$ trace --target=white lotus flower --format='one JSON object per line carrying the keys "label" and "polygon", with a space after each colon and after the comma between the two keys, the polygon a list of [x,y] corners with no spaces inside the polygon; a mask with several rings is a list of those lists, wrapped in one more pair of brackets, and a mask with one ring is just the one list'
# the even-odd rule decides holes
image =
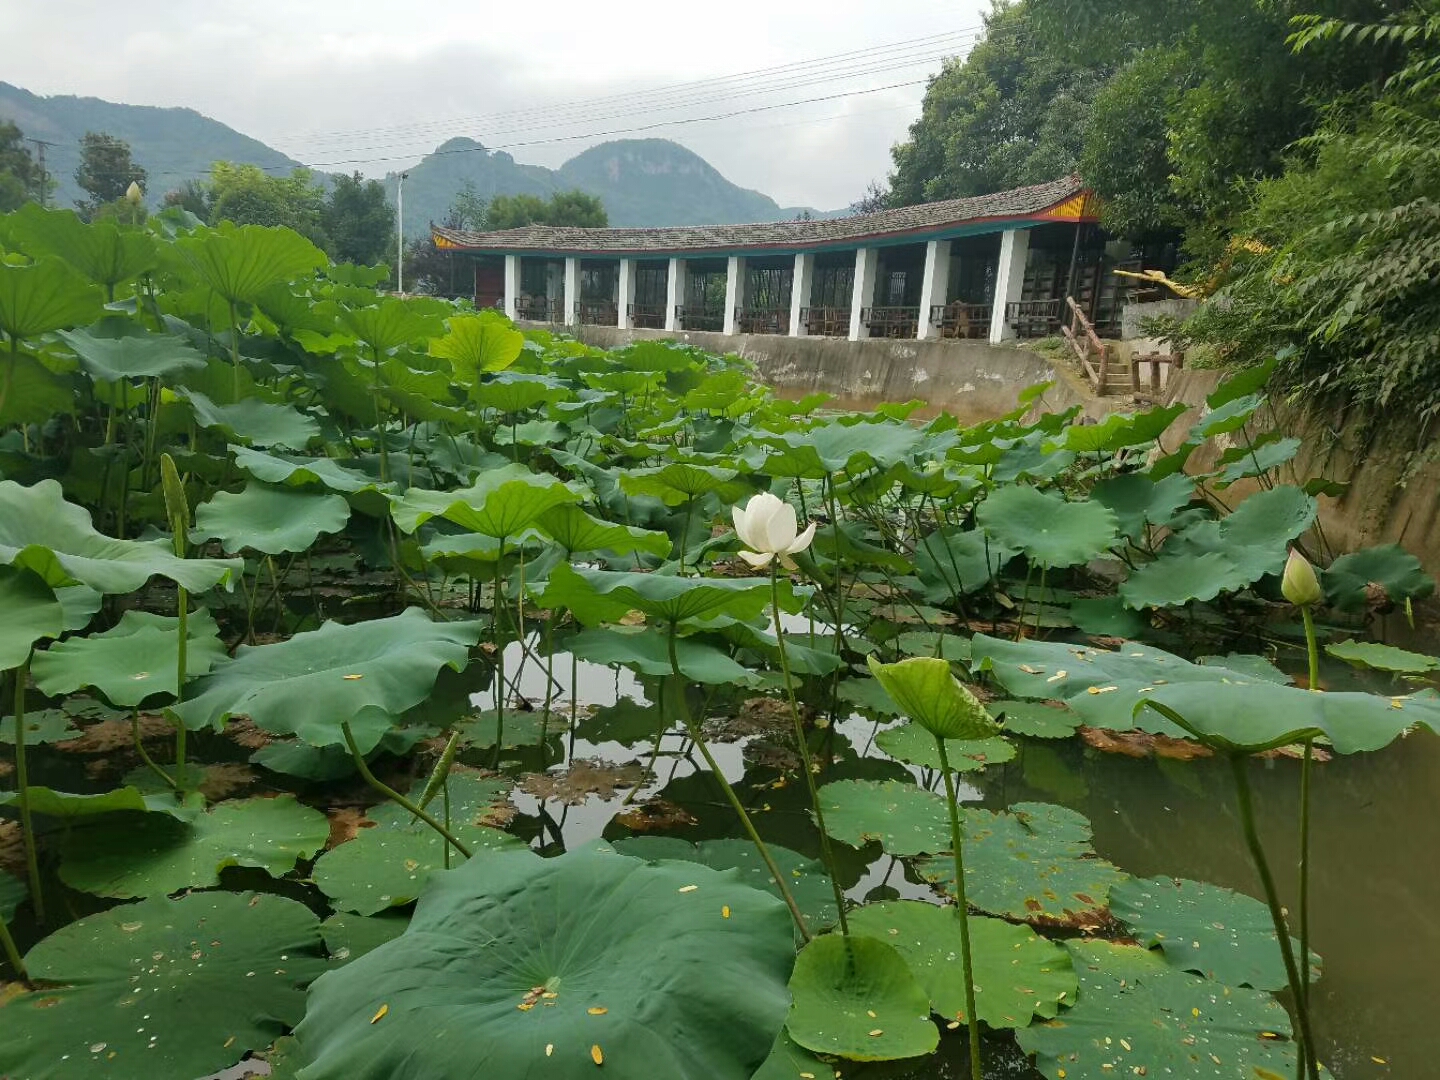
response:
{"label": "white lotus flower", "polygon": [[739,556],[756,569],[767,567],[777,556],[786,567],[793,566],[788,556],[804,551],[812,543],[816,528],[812,521],[803,533],[797,534],[797,517],[793,506],[769,493],[760,493],[751,498],[744,507],[733,507],[733,517],[737,535],[749,550],[740,550]]}

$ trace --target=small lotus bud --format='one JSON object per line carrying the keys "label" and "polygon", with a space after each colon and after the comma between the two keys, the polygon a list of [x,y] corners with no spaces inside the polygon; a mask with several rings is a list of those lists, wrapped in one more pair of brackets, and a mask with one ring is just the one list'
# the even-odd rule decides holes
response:
{"label": "small lotus bud", "polygon": [[174,462],[169,454],[162,454],[160,461],[163,494],[168,518],[171,526],[173,547],[177,557],[184,559],[191,520],[188,501],[184,486]]}
{"label": "small lotus bud", "polygon": [[127,188],[125,195],[125,199],[133,206],[138,206],[142,198],[142,192],[140,187],[137,182],[132,181]]}
{"label": "small lotus bud", "polygon": [[1300,607],[1307,607],[1319,603],[1323,597],[1323,591],[1313,568],[1307,559],[1296,550],[1292,549],[1285,565],[1282,581],[1282,593],[1287,600]]}

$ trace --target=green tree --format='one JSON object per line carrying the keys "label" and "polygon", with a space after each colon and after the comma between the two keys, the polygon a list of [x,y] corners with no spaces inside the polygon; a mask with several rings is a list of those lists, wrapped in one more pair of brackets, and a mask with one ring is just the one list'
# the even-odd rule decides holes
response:
{"label": "green tree", "polygon": [[394,214],[382,184],[375,180],[366,180],[357,172],[352,175],[336,177],[323,209],[321,223],[329,242],[327,253],[336,261],[372,265],[386,260],[392,255],[395,233]]}
{"label": "green tree", "polygon": [[75,204],[83,216],[92,217],[104,206],[121,200],[132,182],[144,189],[148,178],[147,171],[133,160],[129,144],[120,138],[104,133],[87,132],[80,141],[80,163],[75,174],[75,181],[90,197]]}
{"label": "green tree", "polygon": [[462,183],[461,187],[452,200],[443,224],[448,228],[463,230],[480,230],[486,227],[488,203],[480,194],[474,181],[467,178]]}
{"label": "green tree", "polygon": [[531,195],[497,196],[489,204],[486,214],[485,229],[496,230],[518,228],[533,224],[557,226],[600,228],[608,225],[608,217],[602,201],[597,197],[577,190],[557,192],[548,200]]}
{"label": "green tree", "polygon": [[323,248],[328,246],[324,226],[325,192],[314,180],[309,170],[296,168],[287,176],[273,176],[254,165],[221,161],[213,163],[208,186],[211,223],[228,220],[240,225],[249,224],[289,227]]}
{"label": "green tree", "polygon": [[12,121],[0,121],[0,213],[14,210],[27,201],[40,200],[46,193],[47,179],[42,174],[24,141],[22,132]]}

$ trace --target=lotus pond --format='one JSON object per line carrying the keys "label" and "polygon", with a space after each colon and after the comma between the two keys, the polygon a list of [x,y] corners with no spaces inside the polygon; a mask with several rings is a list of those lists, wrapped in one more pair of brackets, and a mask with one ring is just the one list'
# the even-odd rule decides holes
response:
{"label": "lotus pond", "polygon": [[[133,230],[30,207],[0,220],[0,743],[0,1077],[197,1079],[249,1060],[273,1075],[318,1080],[456,1077],[753,1077],[1281,1078],[1426,1076],[1437,1049],[1426,1005],[1440,927],[1434,908],[1440,659],[1394,645],[1435,585],[1399,547],[1334,555],[1316,521],[1317,501],[1343,489],[1287,470],[1299,444],[1266,430],[1265,368],[1232,375],[1188,428],[1174,406],[1113,415],[1098,425],[1043,408],[1045,386],[1024,391],[1013,414],[976,426],[910,419],[921,402],[844,413],[772,396],[741,361],[656,341],[605,352],[444,301],[382,295],[385,270],[336,265],[288,230],[205,226],[171,213]],[[1213,439],[1225,449],[1214,472],[1186,472],[1192,454]]]}

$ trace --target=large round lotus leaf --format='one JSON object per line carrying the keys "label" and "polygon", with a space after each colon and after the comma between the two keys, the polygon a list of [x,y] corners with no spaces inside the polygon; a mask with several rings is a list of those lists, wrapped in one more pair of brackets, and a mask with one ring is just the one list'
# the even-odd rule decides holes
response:
{"label": "large round lotus leaf", "polygon": [[[1021,1028],[1029,1025],[1032,1017],[1053,1018],[1061,1006],[1075,1003],[1076,978],[1067,952],[1027,927],[973,915],[968,920],[977,1008],[980,1020],[992,1028]],[[960,929],[956,909],[918,901],[895,901],[867,905],[849,914],[851,932],[887,941],[899,952],[930,997],[932,1012],[966,1023]]]}
{"label": "large round lotus leaf", "polygon": [[847,472],[858,474],[872,468],[887,468],[910,457],[925,434],[920,429],[903,423],[846,423],[839,420],[827,420],[816,423],[807,429],[755,436],[756,443],[775,449],[757,470],[774,475],[818,479],[828,475]]}
{"label": "large round lotus leaf", "polygon": [[998,734],[999,728],[987,713],[983,704],[956,679],[947,660],[929,657],[915,657],[889,664],[881,664],[872,654],[867,660],[870,671],[899,706],[901,711],[936,736],[949,740],[983,740]]}
{"label": "large round lotus leaf", "polygon": [[1081,719],[1071,708],[1034,701],[1007,701],[992,701],[988,707],[1002,717],[1002,725],[1005,732],[1037,738],[1069,738],[1080,725]]}
{"label": "large round lotus leaf", "polygon": [[0,922],[9,922],[13,917],[16,911],[28,894],[27,883],[5,871],[0,871]]}
{"label": "large round lotus leaf", "polygon": [[215,538],[221,541],[225,551],[234,553],[246,548],[268,554],[305,551],[323,534],[333,534],[343,529],[350,516],[350,506],[341,495],[311,493],[250,483],[240,494],[222,491],[195,508],[195,527],[191,533],[191,540],[199,544]]}
{"label": "large round lotus leaf", "polygon": [[581,498],[569,485],[551,475],[533,472],[523,465],[513,464],[483,472],[471,487],[446,492],[411,488],[402,497],[392,498],[391,513],[397,526],[406,533],[412,533],[432,518],[441,517],[468,531],[498,538],[516,537],[546,511],[558,505],[576,502]]}
{"label": "large round lotus leaf", "polygon": [[[195,815],[190,808],[181,805],[172,794],[149,795],[129,786],[98,794],[79,794],[57,791],[47,787],[31,785],[28,789],[31,810],[36,814],[69,820],[73,820],[125,811],[164,814],[183,820],[188,820]],[[16,792],[0,792],[0,806],[15,805],[18,797]]]}
{"label": "large round lotus leaf", "polygon": [[1350,664],[1382,671],[1401,673],[1422,673],[1440,668],[1440,659],[1373,642],[1358,642],[1351,639],[1340,643],[1324,646],[1327,654]]}
{"label": "large round lotus leaf", "polygon": [[570,394],[564,385],[547,376],[514,372],[504,372],[494,378],[470,387],[470,396],[481,408],[494,409],[507,414],[519,413],[543,404],[561,400]]}
{"label": "large round lotus leaf", "polygon": [[938,1047],[939,1031],[930,1018],[929,997],[899,952],[886,942],[870,936],[829,934],[812,940],[799,954],[790,980],[791,1006],[785,1029],[796,1043],[811,1051],[857,1061],[888,1061],[930,1054]]}
{"label": "large round lotus leaf", "polygon": [[43,208],[31,201],[11,215],[7,223],[10,229],[8,241],[13,250],[22,251],[34,258],[55,254],[97,284],[112,286],[131,281],[157,265],[156,237],[146,231],[120,227],[116,221],[82,222],[75,211]]}
{"label": "large round lotus leaf", "polygon": [[177,238],[174,246],[188,278],[197,279],[229,303],[252,303],[271,285],[307,276],[327,264],[327,258],[310,240],[287,228],[252,225],[236,226],[224,221],[220,226]]}
{"label": "large round lotus leaf", "polygon": [[1328,603],[1345,612],[1361,611],[1375,599],[1371,585],[1378,585],[1388,601],[1396,603],[1430,596],[1435,591],[1435,580],[1425,573],[1419,560],[1396,544],[1363,549],[1340,557],[1321,574]]}
{"label": "large round lotus leaf", "polygon": [[39,258],[28,266],[0,261],[0,328],[13,339],[33,337],[47,332],[89,323],[101,313],[103,298],[101,293],[59,258]]}
{"label": "large round lotus leaf", "polygon": [[1114,545],[1118,539],[1116,515],[1110,510],[1096,502],[1068,502],[1061,496],[1019,484],[999,489],[982,502],[977,511],[977,521],[993,537],[1001,543],[1019,550],[1037,563],[1050,568],[1063,568],[1088,561]]}
{"label": "large round lotus leaf", "polygon": [[[27,745],[36,745],[63,742],[78,737],[82,731],[73,726],[72,717],[62,709],[46,709],[26,712],[25,719],[25,741]],[[15,741],[15,716],[0,717],[0,743],[13,745]]]}
{"label": "large round lotus leaf", "polygon": [[[641,611],[658,623],[729,616],[750,621],[769,609],[771,598],[770,578],[701,578],[670,575],[574,569],[564,562],[554,568],[541,600],[549,606],[563,606],[573,611],[582,623],[614,622],[631,610]],[[804,603],[787,581],[781,583],[779,594],[781,609],[794,614]]]}
{"label": "large round lotus leaf", "polygon": [[1284,1077],[1295,1076],[1295,1048],[1285,1037],[1292,1031],[1286,1010],[1267,993],[1243,988],[1232,988],[1180,971],[1149,950],[1101,941],[1067,942],[1080,984],[1078,1004],[1060,1017],[1016,1032],[1021,1048],[1036,1057],[1036,1065],[1047,1080],[1105,1080],[1133,1076],[1250,1080],[1269,1074]]}
{"label": "large round lotus leaf", "polygon": [[1101,423],[1088,425],[1072,424],[1065,429],[1064,437],[1047,444],[1078,452],[1114,451],[1132,446],[1147,445],[1156,441],[1188,407],[1184,402],[1168,406],[1160,406],[1136,414],[1112,413]]}
{"label": "large round lotus leaf", "polygon": [[1267,575],[1283,571],[1289,543],[1311,526],[1317,512],[1316,500],[1295,486],[1282,485],[1252,494],[1228,516],[1218,521],[1208,520],[1189,526],[1170,538],[1162,549],[1162,563],[1170,556],[1220,554],[1233,566],[1224,588],[1233,589],[1252,583]]}
{"label": "large round lotus leaf", "polygon": [[339,314],[339,325],[377,352],[385,353],[440,332],[441,326],[439,315],[402,297],[379,297],[367,306],[342,309]]}
{"label": "large round lotus leaf", "polygon": [[18,668],[30,657],[33,644],[43,639],[58,637],[64,631],[64,611],[52,590],[40,576],[26,569],[0,565],[0,611],[5,612],[0,624],[0,672]]}
{"label": "large round lotus leaf", "polygon": [[857,848],[878,840],[887,853],[899,857],[951,850],[950,822],[945,799],[910,782],[895,780],[841,780],[824,785],[818,792],[827,828],[831,836]]}
{"label": "large round lotus leaf", "polygon": [[808,1050],[794,1042],[786,1032],[782,1031],[766,1060],[750,1080],[813,1080],[817,1077],[828,1077],[834,1074],[834,1068]]}
{"label": "large round lotus leaf", "polygon": [[568,552],[608,551],[625,555],[642,552],[665,558],[671,553],[673,543],[666,533],[617,524],[596,518],[572,504],[566,503],[551,508],[537,517],[535,525]]}
{"label": "large round lotus leaf", "polygon": [[346,963],[362,956],[403,933],[410,921],[409,913],[390,913],[374,916],[364,916],[346,912],[340,912],[324,920],[321,929],[327,949],[335,963]]}
{"label": "large round lotus leaf", "polygon": [[[132,610],[124,613],[119,623],[109,631],[84,637],[72,637],[35,655],[32,668],[37,687],[48,696],[66,695],[87,686],[97,689],[116,707],[133,708],[155,694],[175,695],[179,655],[178,619]],[[208,673],[215,665],[227,659],[225,647],[218,637],[218,626],[203,607],[187,617],[186,675],[191,678]]]}
{"label": "large round lotus leaf", "polygon": [[[1268,907],[1258,899],[1218,886],[1185,879],[1159,877],[1147,880],[1133,879],[1111,889],[1111,913],[1129,928],[1145,947],[1159,946],[1171,965],[1222,983],[1276,991],[1288,986],[1283,958]],[[1292,939],[1292,948],[1298,957],[1300,944]]]}
{"label": "large round lotus leaf", "polygon": [[208,888],[219,884],[221,870],[231,866],[257,867],[276,877],[291,871],[298,860],[309,858],[323,846],[330,831],[324,814],[297,803],[292,795],[221,803],[185,822],[160,814],[110,816],[70,832],[62,843],[60,877],[69,886],[83,892],[112,897],[147,897],[173,893],[184,888]]}
{"label": "large round lotus leaf", "polygon": [[[1413,695],[1389,698],[1357,692],[1315,693],[1302,688],[1257,680],[1204,686],[1194,683],[1157,687],[1137,705],[1137,718],[1142,712],[1157,711],[1202,742],[1223,751],[1259,752],[1317,737],[1327,738],[1335,751],[1344,754],[1373,751],[1388,745],[1412,726],[1422,725],[1440,734],[1440,695],[1430,688]],[[1145,704],[1156,706],[1156,710],[1140,708]]]}
{"label": "large round lotus leaf", "polygon": [[103,382],[115,382],[120,380],[168,376],[184,370],[205,368],[205,358],[185,341],[173,335],[152,333],[128,319],[106,319],[87,329],[60,332],[58,336],[77,354],[84,369],[91,378]]}
{"label": "large round lotus leaf", "polygon": [[1226,466],[1222,475],[1213,482],[1215,486],[1222,489],[1242,479],[1263,475],[1291,461],[1296,455],[1302,445],[1302,440],[1298,438],[1282,438],[1278,432],[1274,432],[1264,443],[1257,441],[1248,446],[1231,447],[1221,458],[1219,464]]}
{"label": "large round lotus leaf", "polygon": [[450,318],[446,335],[430,340],[429,355],[448,360],[458,382],[468,387],[478,385],[479,373],[500,371],[512,365],[523,350],[525,342],[522,333],[496,312],[481,312],[477,314],[456,315]]}
{"label": "large round lotus leaf", "polygon": [[264,401],[257,398],[246,398],[233,404],[217,404],[197,390],[186,390],[185,394],[197,424],[204,428],[214,428],[249,445],[260,447],[278,446],[301,451],[322,434],[317,419],[293,406]]}
{"label": "large round lotus leaf", "polygon": [[137,591],[153,576],[163,576],[197,594],[221,584],[232,587],[234,577],[244,572],[241,560],[177,559],[170,540],[132,541],[109,538],[95,530],[89,512],[65,500],[60,482],[47,478],[28,488],[10,480],[0,480],[0,565],[8,564],[35,570],[51,587],[79,582],[103,593],[119,594]]}
{"label": "large round lotus leaf", "polygon": [[410,608],[396,616],[348,625],[332,622],[277,643],[254,647],[240,646],[233,662],[223,665],[199,682],[196,696],[172,709],[191,730],[209,726],[219,730],[231,715],[247,715],[261,728],[274,734],[294,734],[315,746],[343,744],[342,723],[350,722],[360,753],[369,753],[393,726],[395,717],[426,700],[442,665],[462,671],[483,630],[479,622],[433,622],[419,608]]}
{"label": "large round lotus leaf", "polygon": [[927,590],[927,598],[934,602],[943,602],[953,599],[956,592],[971,593],[985,587],[1019,551],[992,538],[988,539],[982,530],[946,528],[931,534],[920,541],[915,548],[915,570]]}
{"label": "large round lotus leaf", "polygon": [[[643,674],[655,676],[672,674],[673,669],[669,651],[670,642],[666,633],[650,628],[594,627],[565,640],[565,648],[582,660],[603,665],[617,664],[631,667]],[[703,642],[682,638],[675,642],[675,658],[683,675],[691,681],[714,685],[733,684],[751,686],[761,683],[760,675],[739,664],[721,649]]]}
{"label": "large round lotus leaf", "polygon": [[66,926],[34,946],[25,959],[32,978],[54,985],[0,1003],[0,1075],[37,1080],[87,1080],[143,1077],[192,1078],[215,1073],[270,1045],[305,1013],[305,987],[325,969],[318,920],[302,903],[268,894],[211,892],[118,906]]}
{"label": "large round lotus leaf", "polygon": [[660,467],[628,470],[622,473],[619,480],[621,490],[630,495],[649,495],[660,499],[668,505],[678,506],[708,492],[722,492],[721,498],[730,501],[745,490],[735,483],[737,473],[735,469],[678,461]]}
{"label": "large round lotus leaf", "polygon": [[406,934],[318,980],[296,1035],[308,1064],[298,1074],[306,1080],[430,1080],[435,1077],[595,1077],[599,1060],[606,1075],[644,1080],[659,1076],[705,1080],[745,1080],[764,1062],[785,1019],[785,980],[794,957],[790,919],[782,901],[740,882],[738,875],[687,863],[646,863],[597,845],[545,860],[527,851],[486,852],[455,870],[433,876]]}
{"label": "large round lotus leaf", "polygon": [[1246,587],[1254,580],[1238,567],[1227,554],[1215,551],[1196,554],[1163,554],[1159,559],[1141,566],[1119,587],[1119,595],[1125,604],[1137,610],[1154,607],[1182,606],[1193,600],[1206,601],[1213,599],[1221,593]]}
{"label": "large round lotus leaf", "polygon": [[[621,853],[653,861],[668,860],[696,862],[718,870],[738,869],[744,881],[754,887],[780,895],[769,870],[753,844],[747,840],[733,839],[706,840],[694,845],[675,837],[640,835],[616,841],[613,846]],[[788,887],[812,932],[819,932],[837,922],[833,890],[824,865],[786,848],[767,843],[767,850],[786,879]]]}
{"label": "large round lotus leaf", "polygon": [[[1017,803],[1006,812],[994,813],[977,808],[967,808],[962,819],[967,902],[987,913],[1045,926],[1085,927],[1102,920],[1110,888],[1129,877],[1092,851],[1090,822],[1077,812],[1053,804]],[[954,895],[954,860],[939,857],[925,860],[917,866],[922,876]]]}
{"label": "large round lotus leaf", "polygon": [[[893,758],[925,768],[940,769],[941,762],[935,736],[918,724],[908,723],[878,733],[875,740],[878,747]],[[1003,738],[994,737],[980,740],[946,740],[946,751],[951,770],[958,772],[979,771],[991,764],[1000,764],[1011,760],[1017,755],[1013,744]]]}
{"label": "large round lotus leaf", "polygon": [[234,455],[237,466],[264,483],[283,484],[289,487],[320,485],[334,491],[353,496],[365,492],[377,492],[390,489],[394,485],[379,482],[374,478],[356,469],[348,468],[331,458],[300,458],[268,453],[237,445],[229,445],[228,450]]}

